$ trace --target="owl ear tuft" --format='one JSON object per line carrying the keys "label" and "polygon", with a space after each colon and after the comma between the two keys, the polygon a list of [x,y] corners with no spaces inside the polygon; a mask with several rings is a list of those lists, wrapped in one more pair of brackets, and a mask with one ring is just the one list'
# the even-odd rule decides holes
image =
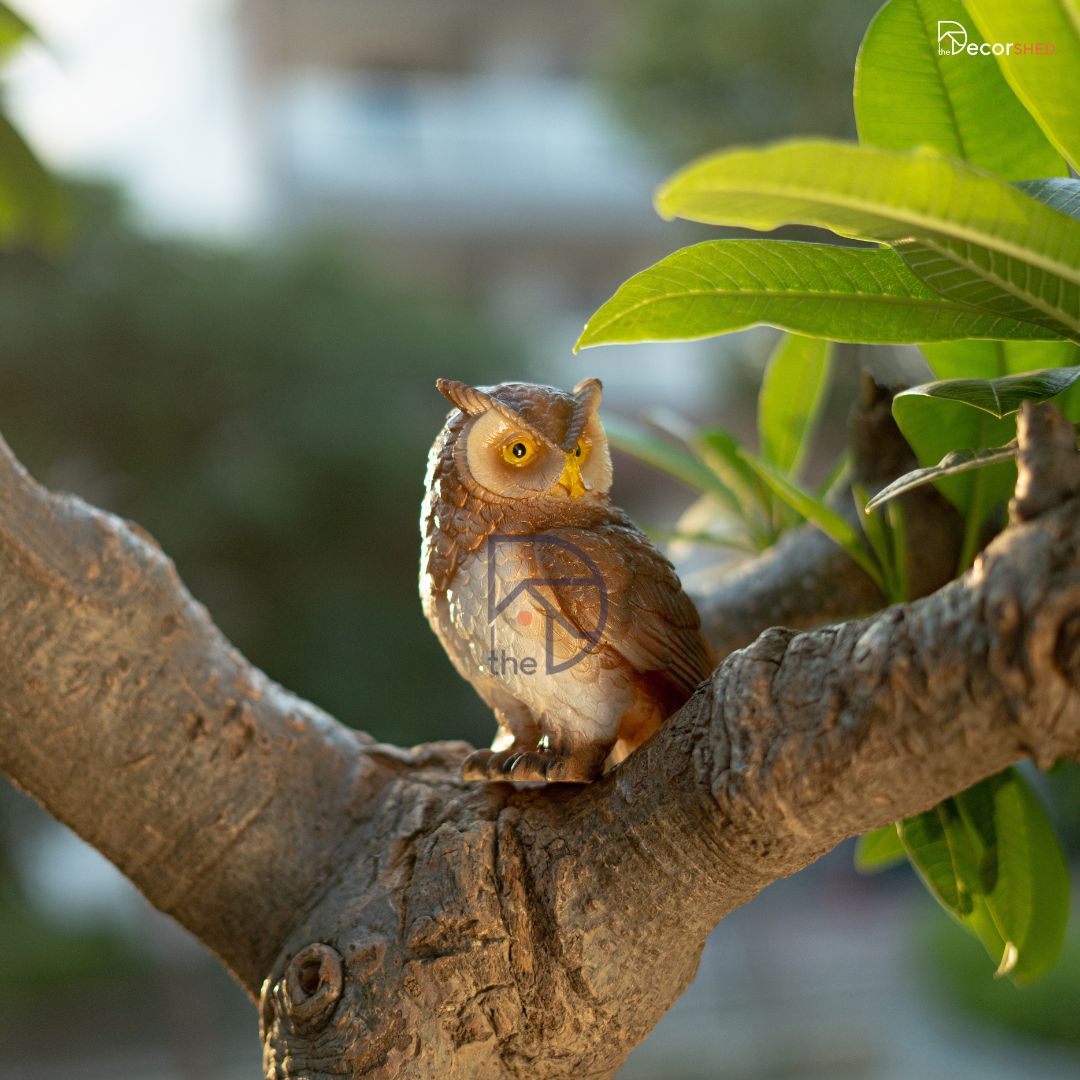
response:
{"label": "owl ear tuft", "polygon": [[491,406],[491,399],[488,395],[458,380],[440,378],[436,379],[436,388],[449,402],[467,415],[477,415],[488,410]]}
{"label": "owl ear tuft", "polygon": [[573,449],[592,414],[595,412],[600,403],[602,392],[602,385],[599,379],[590,378],[579,381],[571,391],[575,402],[573,415],[560,448],[567,452]]}
{"label": "owl ear tuft", "polygon": [[590,377],[579,381],[572,389],[573,396],[580,400],[589,400],[594,408],[599,405],[603,387],[600,378]]}

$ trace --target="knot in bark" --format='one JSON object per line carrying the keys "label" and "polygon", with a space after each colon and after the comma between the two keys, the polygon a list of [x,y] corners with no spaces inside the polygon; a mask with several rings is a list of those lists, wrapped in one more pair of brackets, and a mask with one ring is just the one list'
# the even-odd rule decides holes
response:
{"label": "knot in bark", "polygon": [[326,1025],[342,995],[343,985],[343,968],[341,956],[334,948],[321,943],[313,943],[296,954],[289,963],[280,991],[286,1013],[294,1030],[308,1034],[318,1031]]}

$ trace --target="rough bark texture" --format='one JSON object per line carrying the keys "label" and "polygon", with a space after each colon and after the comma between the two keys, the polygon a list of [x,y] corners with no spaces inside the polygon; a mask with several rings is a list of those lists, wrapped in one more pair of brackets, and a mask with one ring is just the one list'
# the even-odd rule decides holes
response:
{"label": "rough bark texture", "polygon": [[1028,754],[1042,761],[1080,752],[1080,504],[1076,453],[1044,409],[1026,410],[1015,522],[960,580],[917,602],[816,632],[774,628],[728,658],[663,730],[616,771],[595,785],[539,790],[463,784],[456,778],[462,743],[397,750],[351,732],[269,682],[232,650],[181,586],[170,563],[138,528],[36,485],[0,450],[0,768],[121,867],[154,903],[196,933],[259,1001],[269,1077],[609,1077],[691,980],[707,933],[726,913],[851,835],[923,809]]}

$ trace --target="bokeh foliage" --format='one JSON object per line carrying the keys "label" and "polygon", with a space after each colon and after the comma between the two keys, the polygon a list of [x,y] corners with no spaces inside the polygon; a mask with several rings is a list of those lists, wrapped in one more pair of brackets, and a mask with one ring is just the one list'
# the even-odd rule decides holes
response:
{"label": "bokeh foliage", "polygon": [[597,63],[600,83],[623,123],[674,162],[713,150],[719,145],[797,134],[853,135],[854,125],[848,94],[851,72],[864,27],[881,3],[873,0],[753,0],[623,0],[615,35]]}
{"label": "bokeh foliage", "polygon": [[483,739],[489,725],[469,688],[454,675],[421,614],[417,596],[418,520],[426,452],[447,411],[432,382],[439,374],[483,382],[513,366],[513,354],[479,320],[443,305],[377,284],[355,256],[327,240],[250,254],[140,237],[127,223],[116,197],[101,189],[81,189],[75,202],[73,235],[61,258],[25,250],[0,256],[0,425],[10,444],[36,476],[50,485],[71,489],[145,526],[176,561],[181,575],[231,639],[269,674],[346,721],[398,742],[451,736]]}

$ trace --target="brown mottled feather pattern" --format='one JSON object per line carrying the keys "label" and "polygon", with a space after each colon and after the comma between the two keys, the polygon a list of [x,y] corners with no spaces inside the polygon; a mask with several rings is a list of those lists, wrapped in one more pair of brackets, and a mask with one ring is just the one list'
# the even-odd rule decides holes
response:
{"label": "brown mottled feather pattern", "polygon": [[[607,753],[615,762],[643,741],[710,674],[714,659],[701,633],[698,615],[670,563],[609,499],[610,470],[601,485],[573,498],[556,485],[508,496],[480,483],[469,468],[468,426],[487,410],[522,420],[522,429],[541,436],[547,453],[570,454],[596,409],[601,390],[598,380],[584,380],[573,393],[525,383],[473,388],[447,380],[439,388],[457,404],[430,452],[422,517],[421,592],[427,616],[455,665],[496,713],[503,737],[510,737],[526,768],[520,771],[511,756],[479,750],[464,767],[467,778],[586,780],[596,775]],[[517,649],[533,648],[547,620],[502,624],[486,618],[487,539],[494,534],[530,537],[529,553],[505,585],[524,580],[539,581],[566,621],[584,635],[596,631],[600,591],[594,586],[551,584],[551,579],[583,577],[582,552],[600,571],[607,599],[606,618],[597,648],[564,675],[548,674],[545,682],[488,670],[486,637],[496,626]],[[550,750],[534,754],[539,733],[551,737]],[[598,440],[606,461],[606,442],[601,429],[592,431],[590,446]]]}
{"label": "brown mottled feather pattern", "polygon": [[[544,531],[581,549],[602,569],[607,595],[607,611],[601,642],[621,655],[639,671],[658,671],[687,696],[711,673],[714,658],[701,635],[698,611],[683,590],[672,565],[619,509],[612,507],[607,519],[588,530],[565,528]],[[597,626],[597,597],[594,589],[569,586],[552,587],[562,613],[583,632]],[[581,561],[559,544],[544,545],[542,533],[534,539],[534,551],[544,577],[555,579],[581,575]]]}

